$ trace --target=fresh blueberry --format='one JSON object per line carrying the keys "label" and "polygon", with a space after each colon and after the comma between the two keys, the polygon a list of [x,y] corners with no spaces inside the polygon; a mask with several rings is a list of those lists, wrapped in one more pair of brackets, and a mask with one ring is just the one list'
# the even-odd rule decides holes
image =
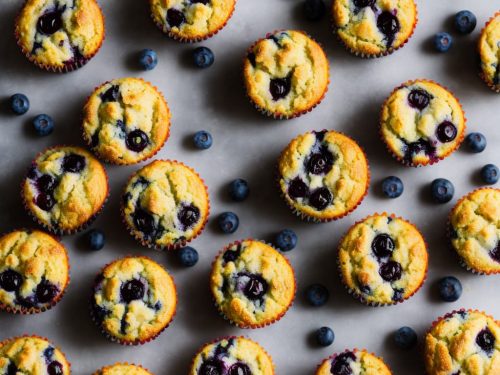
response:
{"label": "fresh blueberry", "polygon": [[454,193],[454,187],[452,183],[448,180],[443,178],[439,178],[432,181],[431,186],[431,192],[432,198],[435,202],[440,203],[446,203],[450,201],[453,197]]}
{"label": "fresh blueberry", "polygon": [[92,250],[96,251],[100,250],[104,247],[105,241],[105,236],[104,232],[98,229],[91,229],[86,233],[84,238],[87,246]]}
{"label": "fresh blueberry", "polygon": [[247,181],[246,181],[242,179],[236,179],[231,182],[229,186],[229,194],[231,198],[235,201],[242,201],[246,199],[248,197],[249,193],[249,189]]}
{"label": "fresh blueberry", "polygon": [[403,183],[400,178],[399,178],[395,176],[390,176],[385,178],[382,182],[382,190],[384,195],[389,198],[395,198],[399,197],[403,193],[404,187]]}
{"label": "fresh blueberry", "polygon": [[197,250],[189,246],[187,246],[178,250],[177,254],[179,261],[183,267],[191,267],[195,265],[198,261],[199,258]]}
{"label": "fresh blueberry", "polygon": [[285,229],[281,231],[276,235],[275,242],[276,246],[282,251],[288,251],[292,250],[296,247],[297,243],[297,236],[295,232],[293,230],[289,229]]}
{"label": "fresh blueberry", "polygon": [[233,233],[238,229],[239,223],[239,219],[237,215],[232,212],[225,212],[221,214],[220,214],[218,218],[218,224],[222,232],[229,234]]}
{"label": "fresh blueberry", "polygon": [[305,16],[307,20],[312,21],[319,21],[324,16],[326,8],[323,0],[305,0],[303,3],[303,11]]}
{"label": "fresh blueberry", "polygon": [[42,114],[38,115],[33,119],[32,124],[38,136],[46,136],[52,133],[54,127],[54,123],[53,119],[49,116],[45,114]]}
{"label": "fresh blueberry", "polygon": [[324,285],[320,284],[313,284],[308,286],[305,293],[308,303],[313,306],[322,306],[328,301],[329,297],[329,291]]}
{"label": "fresh blueberry", "polygon": [[400,348],[407,350],[412,348],[416,345],[417,341],[417,334],[411,327],[405,326],[398,329],[394,334],[394,341],[396,345]]}
{"label": "fresh blueberry", "polygon": [[155,68],[158,62],[158,59],[157,54],[154,50],[150,49],[143,49],[139,54],[139,63],[140,67],[144,70],[151,70]]}
{"label": "fresh blueberry", "polygon": [[471,152],[475,153],[479,153],[483,151],[486,147],[487,143],[486,138],[483,134],[478,132],[474,132],[467,135],[465,139],[465,143]]}
{"label": "fresh blueberry", "polygon": [[471,12],[467,10],[462,10],[455,15],[454,22],[455,29],[462,34],[469,34],[475,29],[477,22],[475,15]]}
{"label": "fresh blueberry", "polygon": [[331,345],[334,341],[335,336],[333,331],[331,328],[327,327],[322,327],[316,331],[316,337],[317,343],[321,346],[326,346],[324,347]]}
{"label": "fresh blueberry", "polygon": [[10,107],[13,113],[17,115],[21,115],[25,113],[29,110],[30,104],[29,100],[26,95],[19,93],[15,94],[10,97]]}
{"label": "fresh blueberry", "polygon": [[492,185],[498,182],[499,178],[499,169],[496,165],[492,164],[488,164],[483,167],[482,168],[480,172],[481,179],[487,184]]}
{"label": "fresh blueberry", "polygon": [[452,302],[457,301],[460,297],[462,293],[462,286],[459,280],[453,276],[449,276],[441,279],[438,284],[439,294],[442,300],[448,302]]}
{"label": "fresh blueberry", "polygon": [[193,54],[193,60],[196,67],[201,68],[207,68],[211,66],[214,62],[215,56],[214,58],[214,54],[211,49],[210,49],[206,47],[198,47],[194,49]]}
{"label": "fresh blueberry", "polygon": [[452,46],[453,40],[450,34],[449,34],[445,32],[436,33],[433,39],[433,43],[436,50],[440,52],[444,52],[448,51],[451,46]]}
{"label": "fresh blueberry", "polygon": [[193,137],[193,142],[195,147],[199,149],[207,149],[211,147],[213,142],[213,139],[210,133],[202,130],[195,133]]}

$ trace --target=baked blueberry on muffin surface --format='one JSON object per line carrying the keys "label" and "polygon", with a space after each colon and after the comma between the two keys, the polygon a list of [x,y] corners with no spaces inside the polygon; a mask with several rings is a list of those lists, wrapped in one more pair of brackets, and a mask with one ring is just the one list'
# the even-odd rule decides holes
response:
{"label": "baked blueberry on muffin surface", "polygon": [[274,375],[274,367],[271,358],[260,345],[244,337],[230,337],[221,339],[206,345],[198,352],[194,359],[188,375],[209,375],[216,374],[239,375]]}
{"label": "baked blueberry on muffin surface", "polygon": [[112,340],[127,345],[137,345],[151,340],[158,336],[170,323],[175,313],[177,301],[176,290],[172,277],[157,263],[145,257],[127,257],[117,260],[107,265],[96,278],[91,304],[91,310],[93,319],[101,328],[106,336]]}
{"label": "baked blueberry on muffin surface", "polygon": [[347,350],[341,353],[335,354],[331,357],[323,361],[316,371],[316,375],[391,375],[391,372],[383,360],[363,350],[354,349],[353,351]]}
{"label": "baked blueberry on muffin surface", "polygon": [[413,80],[405,83],[396,89],[385,102],[382,108],[380,126],[381,135],[391,153],[401,162],[406,165],[415,166],[432,164],[446,157],[458,148],[464,137],[465,125],[465,117],[461,106],[457,99],[445,88],[434,82],[426,80]]}
{"label": "baked blueberry on muffin surface", "polygon": [[210,284],[211,290],[217,306],[222,314],[233,323],[242,328],[253,328],[262,327],[278,320],[285,314],[294,299],[295,291],[295,285],[294,272],[290,264],[285,257],[269,245],[263,242],[255,240],[246,240],[234,243],[225,248],[217,257],[213,265]]}
{"label": "baked blueberry on muffin surface", "polygon": [[250,48],[244,61],[243,72],[247,94],[255,106],[261,111],[271,116],[279,118],[289,118],[298,116],[310,110],[320,102],[327,91],[329,79],[329,64],[323,49],[302,31],[288,30],[275,32],[258,41]]}
{"label": "baked blueberry on muffin surface", "polygon": [[492,89],[497,92],[500,92],[500,10],[491,18],[482,31],[478,45],[481,68],[481,77],[488,85]]}
{"label": "baked blueberry on muffin surface", "polygon": [[147,159],[153,155],[161,148],[168,137],[170,125],[170,114],[169,109],[162,95],[149,83],[139,78],[122,78],[105,83],[95,90],[89,98],[84,108],[83,135],[86,142],[98,156],[106,161],[117,164],[131,164]]}
{"label": "baked blueberry on muffin surface", "polygon": [[96,0],[27,0],[24,5],[17,19],[15,32],[19,46],[30,61],[45,69],[61,72],[70,71],[81,67],[96,54],[100,47],[104,38],[104,19]]}

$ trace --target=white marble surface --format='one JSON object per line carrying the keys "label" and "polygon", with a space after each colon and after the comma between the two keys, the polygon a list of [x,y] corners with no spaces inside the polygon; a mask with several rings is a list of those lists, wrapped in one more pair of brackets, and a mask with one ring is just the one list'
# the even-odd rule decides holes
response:
{"label": "white marble surface", "polygon": [[[193,356],[201,344],[222,335],[247,335],[261,343],[274,358],[277,374],[296,375],[311,374],[320,361],[334,352],[354,347],[365,348],[383,356],[396,374],[413,375],[423,373],[420,349],[405,353],[394,347],[391,340],[393,331],[404,324],[416,328],[421,344],[424,332],[435,318],[453,309],[462,307],[482,309],[500,319],[498,292],[500,276],[482,277],[464,272],[447,248],[444,232],[447,214],[459,197],[480,186],[478,171],[485,163],[500,163],[499,148],[500,96],[490,92],[477,76],[475,61],[475,43],[482,25],[500,6],[500,0],[417,0],[420,20],[413,37],[403,49],[388,57],[375,60],[362,60],[347,53],[331,34],[327,19],[315,24],[302,21],[299,0],[239,0],[234,16],[222,33],[201,44],[213,48],[217,62],[208,70],[191,68],[190,55],[193,46],[176,43],[161,34],[150,21],[146,1],[130,0],[101,1],[106,18],[107,36],[101,51],[85,68],[71,74],[57,75],[42,72],[28,62],[17,49],[12,33],[15,15],[22,1],[2,0],[0,12],[0,98],[4,99],[16,92],[27,93],[31,102],[30,112],[21,118],[0,112],[0,232],[32,224],[20,205],[19,184],[31,159],[45,147],[61,143],[82,144],[79,130],[81,107],[94,87],[104,81],[121,76],[141,76],[157,85],[166,96],[173,115],[171,137],[157,157],[179,159],[198,170],[209,186],[212,203],[212,217],[204,233],[191,244],[200,252],[200,262],[192,270],[177,267],[173,255],[140,248],[124,230],[118,213],[120,192],[130,173],[139,167],[107,167],[110,176],[111,194],[108,204],[94,225],[107,231],[107,244],[102,251],[93,253],[80,245],[79,236],[64,237],[63,241],[69,249],[72,281],[66,296],[54,310],[35,316],[14,316],[0,312],[0,339],[25,333],[35,333],[48,337],[65,351],[76,374],[90,374],[99,367],[119,361],[140,362],[158,375],[185,374]],[[372,172],[372,184],[367,198],[353,214],[337,222],[326,224],[309,224],[296,219],[281,200],[273,181],[273,167],[280,152],[293,137],[304,131],[323,128],[340,130],[355,138],[367,150]],[[396,307],[370,308],[355,301],[342,289],[335,266],[336,246],[340,237],[353,222],[374,212],[387,210],[412,220],[421,230],[429,243],[430,267],[427,282],[416,296]],[[298,248],[288,254],[298,278],[298,294],[294,306],[281,321],[268,328],[247,331],[232,327],[216,314],[208,293],[208,276],[212,259],[221,247],[233,240],[249,237],[271,240],[274,233],[285,227],[293,228],[299,236]],[[380,105],[394,87],[407,80],[420,77],[436,80],[453,90],[464,105],[469,129],[483,132],[488,138],[488,148],[482,154],[470,154],[461,149],[435,166],[416,169],[403,168],[388,155],[377,135],[377,121]],[[278,122],[258,114],[246,100],[240,78],[241,61],[248,46],[266,33],[279,28],[303,28],[323,44],[330,61],[332,79],[327,97],[312,113],[291,121]],[[107,341],[89,319],[87,307],[92,279],[102,265],[124,254],[145,254],[165,265],[175,277],[179,293],[178,313],[172,325],[155,341],[139,347],[123,347]],[[471,36],[456,36],[452,50],[446,54],[435,54],[429,46],[429,38],[438,31],[451,30],[450,18],[455,12],[468,7],[478,16],[478,26]],[[463,282],[463,297],[455,303],[443,303],[436,298],[435,281],[444,275],[455,275]],[[456,196],[449,204],[439,205],[429,202],[428,185],[436,177],[446,177],[455,184]],[[327,306],[317,309],[306,306],[303,296],[304,287],[313,282],[323,282],[332,292]],[[237,177],[248,179],[252,196],[244,203],[233,203],[227,197],[225,189],[228,182]],[[402,177],[406,190],[400,199],[388,200],[380,195],[380,180],[392,174]],[[54,117],[56,125],[53,135],[43,138],[34,137],[30,128],[31,117],[44,112]],[[214,218],[225,209],[234,211],[240,216],[241,226],[234,235],[218,233]],[[155,70],[143,73],[135,68],[135,52],[146,47],[158,50],[159,64]],[[311,333],[322,325],[332,326],[337,339],[331,347],[319,348],[312,344]],[[206,151],[193,150],[190,140],[191,133],[204,128],[213,134],[214,146]]]}

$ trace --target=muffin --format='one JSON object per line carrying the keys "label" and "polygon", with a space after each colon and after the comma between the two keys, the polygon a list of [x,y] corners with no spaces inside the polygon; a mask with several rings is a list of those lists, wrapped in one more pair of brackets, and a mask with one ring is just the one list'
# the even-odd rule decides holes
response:
{"label": "muffin", "polygon": [[133,257],[129,256],[115,261],[105,266],[96,278],[94,285],[91,306],[91,314],[94,321],[101,329],[106,337],[123,345],[138,345],[155,339],[170,323],[175,315],[177,300],[176,290],[173,279],[162,266],[150,259],[142,256]]}
{"label": "muffin", "polygon": [[38,230],[26,230],[20,229],[4,235],[0,239],[0,309],[10,312],[27,314],[43,312],[53,307],[62,297],[70,280],[69,273],[69,263],[66,250],[63,245],[50,235]]}
{"label": "muffin", "polygon": [[164,33],[173,38],[182,42],[197,42],[211,37],[224,27],[234,11],[236,0],[197,0],[188,2],[177,0],[149,0],[151,15],[155,23]]}
{"label": "muffin", "polygon": [[116,363],[116,364],[104,367],[94,373],[93,375],[153,375],[141,366],[132,364],[124,363]]}
{"label": "muffin", "polygon": [[227,337],[215,341],[204,346],[196,355],[189,371],[189,375],[209,374],[248,375],[274,375],[274,367],[271,358],[260,345],[253,341],[244,337]]}
{"label": "muffin", "polygon": [[417,9],[414,0],[334,0],[332,4],[332,11],[334,32],[349,51],[358,56],[365,57],[378,57],[390,54],[404,45],[412,35],[417,22]]}
{"label": "muffin", "polygon": [[325,360],[319,365],[315,374],[318,375],[344,375],[348,374],[365,375],[392,375],[391,371],[381,358],[377,357],[373,354],[368,353],[367,351],[354,349],[353,351],[347,350],[341,353],[335,354]]}
{"label": "muffin", "polygon": [[478,45],[478,49],[480,61],[480,67],[481,69],[480,76],[490,88],[498,93],[500,92],[500,68],[499,70],[500,62],[500,10],[490,19],[482,30]]}
{"label": "muffin", "polygon": [[278,180],[281,192],[287,204],[298,215],[305,219],[323,222],[338,219],[350,213],[360,204],[367,192],[370,177],[368,163],[364,152],[354,140],[338,132],[324,130],[319,132],[313,132],[300,135],[289,144],[282,153],[278,162]]}
{"label": "muffin", "polygon": [[338,263],[342,280],[349,292],[357,299],[366,304],[374,306],[396,304],[409,298],[418,291],[425,280],[428,266],[428,256],[424,239],[415,226],[400,218],[383,213],[370,216],[352,226],[340,242],[338,256]]}
{"label": "muffin", "polygon": [[68,72],[79,68],[86,64],[99,50],[103,41],[105,33],[104,18],[96,0],[26,0],[16,21],[15,30],[18,45],[29,60],[41,68],[52,72]]}
{"label": "muffin", "polygon": [[272,247],[263,242],[251,239],[231,243],[219,253],[213,264],[210,281],[210,287],[217,307],[222,315],[232,323],[241,328],[260,328],[280,320],[292,304],[295,294],[296,287],[293,268],[285,257]]}
{"label": "muffin", "polygon": [[165,160],[155,160],[132,175],[125,188],[122,201],[122,214],[126,225],[130,233],[143,245],[160,249],[173,249],[181,247],[194,238],[202,231],[208,218],[210,206],[207,189],[199,175],[192,169],[177,161]]}
{"label": "muffin", "polygon": [[62,352],[45,339],[37,336],[24,336],[22,337],[10,338],[0,343],[0,372],[9,375],[15,374],[34,375],[47,374],[70,375],[70,365]]}
{"label": "muffin", "polygon": [[479,311],[462,309],[448,314],[434,322],[425,339],[425,363],[427,374],[432,375],[464,374],[471,375],[495,375],[500,374],[500,326],[493,318]]}
{"label": "muffin", "polygon": [[488,188],[482,188],[472,192],[460,199],[449,215],[449,235],[452,246],[460,257],[462,264],[468,269],[476,273],[483,274],[500,274],[500,189]]}
{"label": "muffin", "polygon": [[59,234],[71,234],[83,229],[95,218],[102,208],[108,196],[108,181],[104,166],[87,151],[79,147],[67,146],[57,146],[47,149],[39,154],[33,162],[23,183],[21,193],[26,209],[35,220],[51,232]]}
{"label": "muffin", "polygon": [[268,35],[251,46],[244,61],[243,68],[244,81],[248,97],[258,110],[270,116],[283,119],[297,117],[311,110],[321,102],[328,88],[329,78],[329,64],[326,56],[321,46],[303,32],[294,30],[281,30]]}
{"label": "muffin", "polygon": [[140,162],[153,156],[163,145],[169,136],[170,122],[170,112],[166,102],[161,93],[149,83],[139,78],[123,78],[104,83],[94,91],[88,99],[84,108],[83,123],[83,137],[85,141],[98,157],[108,162],[116,164],[131,164]]}
{"label": "muffin", "polygon": [[451,92],[433,81],[425,80],[415,80],[406,82],[394,90],[383,105],[381,113],[380,128],[381,136],[392,155],[403,164],[409,166],[423,166],[435,163],[449,155],[459,147],[464,137],[466,120],[461,105]]}

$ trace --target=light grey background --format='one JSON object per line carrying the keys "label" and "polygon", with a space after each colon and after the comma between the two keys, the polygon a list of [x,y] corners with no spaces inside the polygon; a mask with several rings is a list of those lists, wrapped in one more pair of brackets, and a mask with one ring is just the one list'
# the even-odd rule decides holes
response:
{"label": "light grey background", "polygon": [[[374,60],[359,59],[347,53],[331,33],[327,18],[318,23],[306,23],[301,16],[299,0],[239,0],[233,17],[225,29],[212,39],[201,44],[212,48],[216,56],[216,63],[206,71],[192,68],[190,61],[192,46],[175,42],[160,33],[150,21],[146,0],[101,1],[106,18],[107,37],[99,54],[84,69],[65,75],[48,74],[31,65],[19,52],[12,35],[14,18],[21,4],[21,0],[0,0],[0,100],[16,92],[27,93],[31,102],[31,110],[22,117],[11,116],[3,110],[0,115],[0,232],[32,224],[20,204],[19,185],[29,163],[36,153],[48,146],[64,143],[82,145],[79,127],[82,105],[94,87],[104,81],[123,76],[140,76],[158,86],[165,95],[173,113],[171,136],[157,157],[178,159],[197,169],[209,187],[212,205],[212,217],[202,235],[191,244],[199,250],[200,261],[193,269],[182,269],[176,263],[173,255],[142,248],[126,233],[119,219],[119,193],[128,176],[140,166],[120,167],[108,166],[111,186],[110,200],[94,226],[104,229],[107,235],[106,247],[101,252],[91,252],[81,245],[78,235],[63,238],[70,255],[72,281],[65,297],[55,309],[35,316],[14,316],[0,312],[0,339],[25,333],[34,333],[48,337],[63,349],[72,363],[74,374],[89,374],[104,365],[120,361],[141,363],[157,375],[186,374],[193,355],[201,344],[223,335],[246,335],[258,341],[274,358],[277,374],[297,375],[312,374],[319,361],[335,352],[354,347],[365,348],[383,356],[396,374],[420,374],[423,370],[420,350],[404,352],[394,347],[391,340],[392,331],[405,324],[416,328],[421,344],[425,330],[436,317],[459,307],[483,309],[500,319],[498,292],[500,276],[480,277],[463,271],[446,245],[445,228],[447,214],[459,197],[480,186],[478,171],[485,163],[499,163],[500,127],[500,95],[490,92],[477,76],[475,44],[480,30],[488,18],[500,9],[500,0],[418,0],[419,23],[412,39],[403,49],[388,57]],[[296,134],[325,128],[339,130],[355,138],[367,151],[372,173],[372,184],[368,195],[361,206],[347,218],[327,224],[308,224],[294,217],[279,197],[273,178],[273,168],[280,152]],[[354,301],[341,286],[335,266],[336,247],[339,239],[350,225],[367,215],[385,210],[406,217],[420,228],[429,244],[430,268],[427,282],[416,296],[396,307],[371,308]],[[221,247],[234,240],[249,237],[271,240],[276,232],[285,227],[293,228],[299,236],[298,248],[288,254],[299,282],[296,303],[280,322],[264,329],[242,330],[232,327],[217,315],[209,296],[208,279],[212,259]],[[468,129],[484,132],[488,140],[488,148],[481,154],[471,154],[461,150],[434,166],[416,169],[402,167],[388,155],[377,135],[377,122],[380,105],[396,85],[413,78],[431,78],[447,86],[461,99],[468,121]],[[266,118],[253,109],[245,97],[240,77],[242,59],[248,46],[266,33],[281,28],[303,28],[323,44],[330,61],[331,83],[325,99],[312,113],[291,121],[277,121]],[[139,347],[124,347],[107,341],[89,319],[87,306],[92,279],[103,264],[126,254],[145,254],[165,265],[175,278],[179,294],[178,313],[172,325],[155,341]],[[434,53],[429,46],[431,35],[442,30],[452,31],[450,16],[463,8],[472,10],[478,17],[478,26],[471,36],[455,36],[453,49],[447,54]],[[436,298],[435,281],[444,275],[455,275],[463,282],[463,297],[457,303],[443,303]],[[429,201],[428,185],[436,177],[448,177],[456,186],[455,198],[449,204],[437,205]],[[328,305],[318,309],[305,305],[303,295],[304,287],[313,282],[325,283],[332,292]],[[248,179],[252,196],[242,204],[227,199],[226,184],[237,176]],[[387,175],[398,175],[406,185],[404,193],[399,199],[387,200],[380,195],[380,180]],[[48,113],[55,119],[56,127],[53,135],[43,138],[34,137],[29,122],[38,113]],[[224,210],[236,211],[242,221],[236,234],[226,235],[217,232],[215,217]],[[135,53],[145,47],[156,49],[159,55],[158,67],[150,72],[140,72],[135,66]],[[317,348],[310,334],[322,325],[332,326],[336,335],[335,343],[327,348]],[[213,134],[214,146],[206,151],[193,150],[190,139],[192,133],[204,128]]]}

